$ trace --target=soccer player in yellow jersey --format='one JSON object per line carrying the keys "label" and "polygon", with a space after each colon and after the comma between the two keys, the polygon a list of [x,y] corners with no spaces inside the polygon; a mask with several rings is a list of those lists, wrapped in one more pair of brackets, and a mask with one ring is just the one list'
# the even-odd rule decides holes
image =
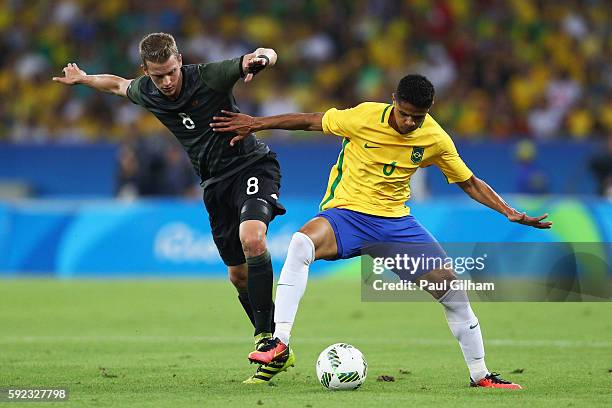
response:
{"label": "soccer player in yellow jersey", "polygon": [[[531,217],[512,208],[489,186],[474,175],[461,159],[450,137],[429,114],[434,98],[434,86],[422,75],[409,75],[400,80],[391,104],[366,102],[347,110],[330,109],[324,113],[297,113],[266,117],[256,117],[224,111],[224,116],[213,118],[211,125],[215,131],[237,133],[230,143],[234,143],[252,132],[268,129],[313,130],[343,137],[342,149],[336,164],[332,169],[327,189],[318,214],[293,235],[277,287],[275,319],[276,327],[273,340],[249,354],[249,360],[263,364],[272,364],[287,352],[290,334],[300,300],[304,293],[310,264],[317,259],[341,259],[359,256],[371,243],[429,243],[432,248],[439,247],[435,239],[410,213],[405,203],[410,196],[409,179],[418,168],[436,164],[450,183],[456,183],[473,199],[503,214],[510,221],[541,229],[551,228],[552,223],[543,221],[547,216]],[[431,295],[442,304],[450,329],[459,342],[470,373],[471,386],[520,389],[520,385],[501,379],[499,374],[491,373],[485,365],[483,340],[478,320],[474,314],[464,290],[430,290]],[[456,278],[451,269],[425,271],[415,279],[431,282],[450,282]]]}

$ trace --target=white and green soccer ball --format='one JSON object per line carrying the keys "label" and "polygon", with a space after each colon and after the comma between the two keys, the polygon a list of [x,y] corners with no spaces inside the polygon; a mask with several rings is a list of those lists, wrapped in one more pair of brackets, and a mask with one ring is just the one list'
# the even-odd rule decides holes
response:
{"label": "white and green soccer ball", "polygon": [[337,343],[328,347],[320,353],[316,365],[317,378],[324,387],[331,390],[353,390],[359,388],[365,381],[367,374],[367,364],[362,353],[356,348],[349,344],[343,343]]}

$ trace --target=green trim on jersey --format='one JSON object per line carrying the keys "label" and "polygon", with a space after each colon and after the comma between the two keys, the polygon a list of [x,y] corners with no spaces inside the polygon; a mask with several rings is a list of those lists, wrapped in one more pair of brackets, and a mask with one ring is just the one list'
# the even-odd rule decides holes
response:
{"label": "green trim on jersey", "polygon": [[390,104],[386,106],[382,114],[381,119],[381,123],[384,123],[385,116],[388,109],[394,105]]}
{"label": "green trim on jersey", "polygon": [[334,198],[335,191],[342,178],[343,174],[342,168],[345,150],[346,145],[350,142],[348,138],[345,138],[343,142],[342,149],[339,156],[337,166],[338,173],[330,189],[330,193],[328,197],[320,204],[319,210],[322,211],[324,205]]}

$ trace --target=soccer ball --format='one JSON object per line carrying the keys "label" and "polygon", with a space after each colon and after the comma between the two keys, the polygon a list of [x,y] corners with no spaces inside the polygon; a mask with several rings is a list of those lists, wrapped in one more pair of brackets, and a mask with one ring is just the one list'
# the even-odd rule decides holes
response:
{"label": "soccer ball", "polygon": [[324,387],[331,390],[353,390],[359,388],[365,381],[367,374],[367,364],[362,353],[356,348],[351,345],[344,343],[336,343],[323,350],[319,356],[316,365],[317,378]]}

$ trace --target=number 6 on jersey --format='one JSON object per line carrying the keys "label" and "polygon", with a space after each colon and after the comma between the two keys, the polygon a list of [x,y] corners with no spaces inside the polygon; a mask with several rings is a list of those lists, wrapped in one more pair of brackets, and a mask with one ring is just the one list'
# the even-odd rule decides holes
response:
{"label": "number 6 on jersey", "polygon": [[190,117],[190,116],[184,113],[180,113],[178,114],[183,120],[182,122],[185,127],[190,130],[195,128],[195,124],[191,118]]}

